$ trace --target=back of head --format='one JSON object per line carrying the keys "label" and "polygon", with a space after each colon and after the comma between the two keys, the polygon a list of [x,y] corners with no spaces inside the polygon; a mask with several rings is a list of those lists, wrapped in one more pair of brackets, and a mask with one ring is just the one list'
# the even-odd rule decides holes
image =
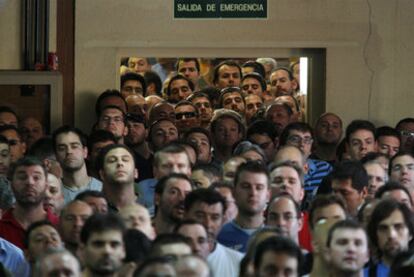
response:
{"label": "back of head", "polygon": [[116,214],[109,213],[107,214],[94,214],[87,219],[81,231],[80,239],[83,244],[87,244],[89,239],[93,234],[98,233],[102,233],[108,231],[119,231],[123,235],[126,229],[124,224],[121,218]]}
{"label": "back of head", "polygon": [[360,192],[368,185],[368,175],[363,165],[358,161],[354,161],[346,160],[336,164],[330,174],[330,178],[333,180],[339,180],[343,181],[344,180],[351,179],[353,188]]}
{"label": "back of head", "polygon": [[192,208],[194,204],[199,202],[204,203],[208,205],[214,205],[218,203],[222,204],[223,210],[223,215],[225,211],[227,206],[226,201],[222,195],[218,192],[217,191],[210,188],[200,188],[195,190],[194,190],[187,195],[184,202],[184,208],[187,213],[191,208]]}

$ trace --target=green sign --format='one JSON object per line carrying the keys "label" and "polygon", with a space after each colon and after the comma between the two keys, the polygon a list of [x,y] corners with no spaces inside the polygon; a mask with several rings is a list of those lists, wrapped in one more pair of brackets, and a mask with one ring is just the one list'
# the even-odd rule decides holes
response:
{"label": "green sign", "polygon": [[174,18],[178,19],[183,18],[267,18],[267,0],[174,0]]}

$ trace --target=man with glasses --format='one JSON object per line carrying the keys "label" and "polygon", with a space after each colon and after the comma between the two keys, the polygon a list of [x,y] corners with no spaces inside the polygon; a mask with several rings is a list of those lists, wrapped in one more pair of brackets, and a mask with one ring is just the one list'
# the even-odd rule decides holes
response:
{"label": "man with glasses", "polygon": [[126,125],[124,112],[117,106],[105,106],[101,111],[98,117],[97,128],[99,130],[105,130],[110,132],[114,135],[117,142],[123,144],[124,142],[124,138],[128,133],[128,129]]}
{"label": "man with glasses", "polygon": [[176,125],[180,134],[182,134],[189,130],[189,129],[200,126],[199,114],[197,108],[190,102],[186,100],[181,100],[175,107]]}
{"label": "man with glasses", "polygon": [[146,89],[146,85],[144,77],[136,73],[130,72],[121,76],[121,94],[124,99],[131,95],[137,95],[135,94],[145,95]]}
{"label": "man with glasses", "polygon": [[406,151],[412,151],[414,144],[414,118],[404,118],[397,123],[396,127],[397,131],[399,131],[401,135],[401,150]]}
{"label": "man with glasses", "polygon": [[390,161],[390,179],[393,181],[397,181],[408,189],[412,198],[414,195],[414,158],[412,154],[408,152],[400,152],[393,157]]}
{"label": "man with glasses", "polygon": [[313,141],[313,134],[312,129],[309,124],[300,122],[296,122],[288,125],[283,131],[280,137],[280,145],[288,145],[297,147],[301,150],[305,157],[306,161],[306,165],[307,171],[305,175],[305,190],[306,196],[305,201],[307,202],[312,200],[323,178],[332,170],[332,166],[328,163],[324,161],[311,159],[309,157],[311,153]]}

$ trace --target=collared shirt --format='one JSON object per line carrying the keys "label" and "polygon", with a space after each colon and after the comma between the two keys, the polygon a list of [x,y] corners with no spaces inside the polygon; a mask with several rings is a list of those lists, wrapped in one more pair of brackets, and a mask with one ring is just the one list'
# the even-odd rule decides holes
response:
{"label": "collared shirt", "polygon": [[[21,249],[25,249],[24,243],[25,231],[26,231],[21,225],[15,218],[13,214],[13,207],[4,213],[2,218],[0,221],[0,237],[1,237],[12,243]],[[57,226],[59,221],[58,217],[52,213],[48,208],[46,211],[46,220],[50,221],[53,225]]]}
{"label": "collared shirt", "polygon": [[22,250],[17,247],[11,243],[4,239],[0,238],[0,261],[7,270],[11,272],[13,276],[29,276],[30,269],[29,265],[26,261]]}

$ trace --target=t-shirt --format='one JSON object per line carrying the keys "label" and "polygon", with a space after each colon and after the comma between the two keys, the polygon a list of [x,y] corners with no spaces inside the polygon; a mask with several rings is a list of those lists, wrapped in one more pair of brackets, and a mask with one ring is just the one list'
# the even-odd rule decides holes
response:
{"label": "t-shirt", "polygon": [[[389,276],[390,268],[385,265],[381,262],[380,262],[376,264],[376,277],[387,277]],[[364,268],[364,277],[370,277],[369,272],[372,265],[371,266]],[[373,266],[375,266],[374,264]]]}
{"label": "t-shirt", "polygon": [[84,187],[80,188],[75,187],[71,187],[63,185],[62,188],[62,192],[64,197],[64,201],[66,205],[70,201],[74,200],[77,195],[82,192],[88,190],[102,191],[102,186],[103,186],[102,182],[97,179],[93,177],[91,177],[91,179],[89,183]]}
{"label": "t-shirt", "polygon": [[225,246],[243,253],[247,252],[247,244],[250,237],[252,233],[253,233],[258,229],[244,229],[237,225],[233,220],[223,226],[217,238],[218,242],[219,242]]}
{"label": "t-shirt", "polygon": [[217,242],[215,249],[211,252],[207,258],[207,261],[213,273],[213,276],[222,276],[235,277],[239,276],[239,270],[240,262],[243,257],[243,254],[237,251],[231,249],[224,246]]}

